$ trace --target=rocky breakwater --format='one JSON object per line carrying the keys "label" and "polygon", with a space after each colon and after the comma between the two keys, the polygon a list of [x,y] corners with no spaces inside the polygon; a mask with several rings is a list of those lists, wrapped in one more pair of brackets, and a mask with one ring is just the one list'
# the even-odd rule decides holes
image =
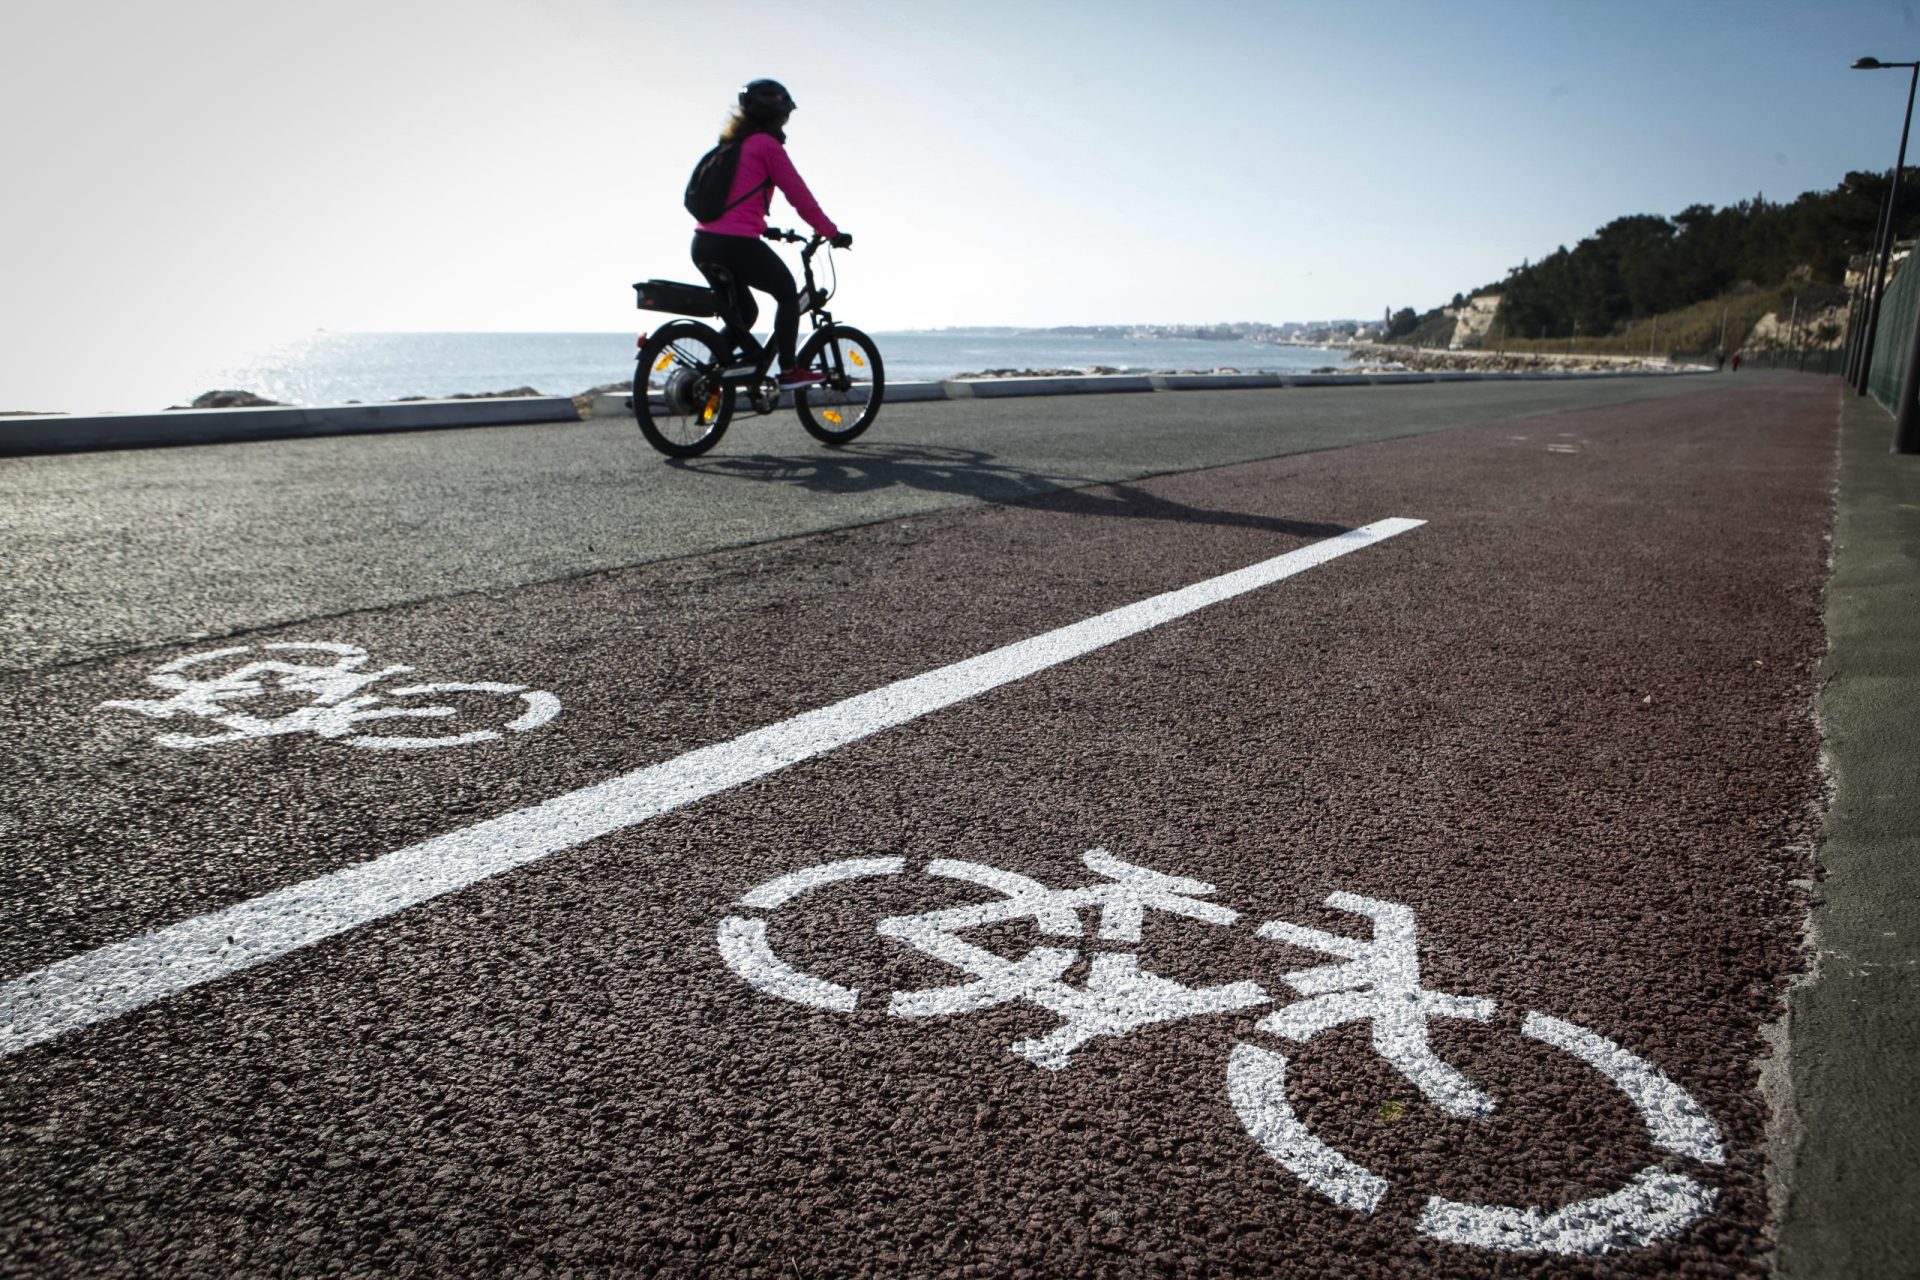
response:
{"label": "rocky breakwater", "polygon": [[1172,376],[1215,374],[1240,374],[1243,370],[1227,367],[1218,367],[1205,370],[1168,368],[1145,370],[1133,370],[1097,365],[1083,368],[1027,369],[994,369],[953,374],[950,381],[1010,378],[1109,376],[1127,375]]}
{"label": "rocky breakwater", "polygon": [[1122,369],[1097,365],[1085,368],[1001,368],[953,374],[949,380],[976,380],[1045,377],[1076,377],[1122,374]]}
{"label": "rocky breakwater", "polygon": [[210,390],[196,397],[189,406],[172,405],[168,410],[228,408],[281,407],[283,402],[275,401],[246,390]]}
{"label": "rocky breakwater", "polygon": [[593,417],[593,406],[598,396],[605,394],[631,395],[633,384],[631,379],[618,382],[599,384],[571,397],[576,410],[584,420]]}
{"label": "rocky breakwater", "polygon": [[1352,352],[1348,357],[1351,372],[1477,372],[1486,373],[1671,371],[1673,367],[1668,359],[1617,355],[1533,353],[1507,353],[1476,351],[1448,351],[1402,348],[1379,347]]}
{"label": "rocky breakwater", "polygon": [[[247,390],[210,390],[195,398],[190,405],[167,406],[169,410],[271,407],[288,407],[287,403],[273,400]],[[401,397],[394,401],[379,403],[406,403],[437,399],[453,399],[457,400],[540,397],[543,393],[529,386],[505,390],[471,393],[457,393],[441,397],[414,395]],[[345,404],[356,405],[364,402],[349,399]]]}

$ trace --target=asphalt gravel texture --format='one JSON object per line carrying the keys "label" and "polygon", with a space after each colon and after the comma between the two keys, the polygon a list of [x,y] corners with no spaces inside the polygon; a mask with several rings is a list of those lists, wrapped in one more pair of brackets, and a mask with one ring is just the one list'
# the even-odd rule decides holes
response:
{"label": "asphalt gravel texture", "polygon": [[1702,394],[1717,385],[1708,375],[1603,379],[1074,396],[886,406],[884,423],[847,449],[823,450],[804,435],[792,414],[737,418],[717,451],[691,464],[669,464],[647,447],[632,420],[120,451],[0,460],[0,538],[9,571],[0,577],[0,670],[34,669],[169,640],[188,641],[334,613],[513,587],[896,517],[1428,432],[1568,408]]}
{"label": "asphalt gravel texture", "polygon": [[[1394,515],[1426,520],[1418,529],[752,782],[0,1061],[0,1274],[1557,1275],[1758,1275],[1768,1257],[1761,1036],[1799,965],[1820,786],[1813,700],[1837,420],[1827,380],[1772,379],[1092,487],[1058,488],[672,559],[255,629],[216,644],[349,643],[423,681],[501,682],[554,692],[564,710],[540,728],[446,751],[363,751],[310,733],[168,750],[164,724],[101,703],[156,695],[154,670],[217,642],[169,643],[0,676],[0,979],[243,900]],[[1059,1021],[1028,1002],[927,1019],[892,1016],[885,993],[953,984],[966,975],[875,930],[881,920],[994,896],[925,870],[940,858],[986,864],[1064,890],[1095,881],[1081,857],[1095,847],[1160,873],[1208,881],[1231,926],[1148,911],[1138,944],[1006,923],[969,939],[1011,958],[1038,946],[1075,946],[1074,985],[1104,951],[1190,987],[1257,981],[1273,1002],[1092,1039],[1051,1072],[1010,1051]],[[1497,1100],[1490,1117],[1449,1118],[1375,1051],[1363,1021],[1284,1043],[1255,1025],[1295,997],[1281,978],[1331,957],[1256,935],[1271,920],[1365,938],[1365,922],[1326,903],[1343,891],[1412,908],[1424,989],[1498,1002],[1491,1021],[1431,1020],[1432,1050]],[[1711,1211],[1653,1244],[1576,1257],[1443,1244],[1416,1229],[1426,1197],[1550,1208],[1613,1191],[1654,1165],[1709,1187]],[[1237,1044],[1287,1052],[1290,1105],[1322,1142],[1391,1183],[1373,1213],[1339,1208],[1267,1156],[1229,1102],[1225,1064]],[[899,857],[906,874],[827,885],[762,914],[773,949],[794,968],[863,993],[849,1012],[807,1007],[757,991],[723,962],[716,931],[754,886],[813,865]],[[1650,1062],[1705,1108],[1726,1147],[1723,1165],[1660,1152],[1628,1097],[1571,1055],[1520,1034],[1531,1011],[1577,1023]],[[501,715],[494,695],[460,697],[461,723]]]}

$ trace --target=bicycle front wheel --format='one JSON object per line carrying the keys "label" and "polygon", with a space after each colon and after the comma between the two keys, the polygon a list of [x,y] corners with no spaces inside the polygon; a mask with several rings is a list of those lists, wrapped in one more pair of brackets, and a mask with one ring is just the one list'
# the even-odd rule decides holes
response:
{"label": "bicycle front wheel", "polygon": [[815,331],[798,354],[798,367],[822,374],[825,381],[796,391],[795,406],[805,429],[820,442],[837,446],[853,440],[868,428],[878,414],[884,395],[884,368],[874,340],[857,329],[837,324]]}
{"label": "bicycle front wheel", "polygon": [[721,383],[722,364],[729,350],[718,333],[692,320],[674,320],[656,330],[640,347],[633,386],[633,404],[637,423],[649,443],[661,453],[674,457],[694,457],[711,449],[724,434],[735,407],[735,389]]}

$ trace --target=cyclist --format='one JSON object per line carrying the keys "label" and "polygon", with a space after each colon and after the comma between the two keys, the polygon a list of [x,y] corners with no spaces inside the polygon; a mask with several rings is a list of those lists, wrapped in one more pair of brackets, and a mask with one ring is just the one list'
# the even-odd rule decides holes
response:
{"label": "cyclist", "polygon": [[776,187],[818,234],[828,237],[835,247],[850,247],[853,238],[839,229],[820,207],[786,154],[784,126],[796,105],[782,83],[760,78],[742,88],[719,142],[741,144],[738,168],[729,192],[727,211],[711,222],[700,223],[693,238],[691,256],[697,267],[718,266],[732,274],[731,297],[740,323],[750,328],[759,315],[752,288],[771,295],[777,306],[772,340],[781,370],[779,385],[790,388],[820,382],[822,375],[795,368],[795,348],[800,314],[798,289],[787,265],[761,237]]}

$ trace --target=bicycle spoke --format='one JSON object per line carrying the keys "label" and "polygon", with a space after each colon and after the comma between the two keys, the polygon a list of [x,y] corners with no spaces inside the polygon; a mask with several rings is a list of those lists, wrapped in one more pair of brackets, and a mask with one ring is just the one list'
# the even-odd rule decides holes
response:
{"label": "bicycle spoke", "polygon": [[717,335],[691,322],[674,322],[643,344],[636,370],[634,406],[636,417],[644,434],[657,449],[672,456],[693,456],[710,448],[724,430],[732,412],[733,393],[719,382],[719,366],[727,354]]}
{"label": "bicycle spoke", "polygon": [[824,443],[842,444],[852,440],[869,426],[878,412],[884,393],[884,373],[879,353],[871,339],[859,331],[838,324],[818,331],[803,349],[802,360],[807,368],[822,375],[824,381],[805,390],[795,402],[806,430]]}

